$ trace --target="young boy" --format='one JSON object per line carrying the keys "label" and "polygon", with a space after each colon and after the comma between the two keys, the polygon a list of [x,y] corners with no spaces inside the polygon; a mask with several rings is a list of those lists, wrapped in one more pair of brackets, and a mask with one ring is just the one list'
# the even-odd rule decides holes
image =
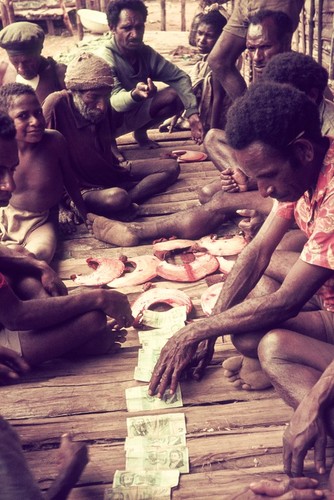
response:
{"label": "young boy", "polygon": [[11,248],[20,245],[40,259],[50,263],[52,259],[57,245],[56,226],[58,212],[57,207],[61,200],[65,187],[77,208],[82,218],[86,221],[86,213],[83,201],[70,166],[65,138],[58,132],[53,130],[45,130],[45,122],[40,104],[33,89],[29,86],[17,83],[11,83],[0,88],[0,110],[6,113],[14,120],[19,154],[19,164],[14,175],[14,180],[16,187],[8,205],[0,210],[0,241]]}

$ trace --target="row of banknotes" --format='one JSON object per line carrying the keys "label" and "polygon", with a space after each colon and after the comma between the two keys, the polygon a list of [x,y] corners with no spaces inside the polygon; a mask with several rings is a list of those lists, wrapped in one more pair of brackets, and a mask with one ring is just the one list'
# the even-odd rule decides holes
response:
{"label": "row of banknotes", "polygon": [[[178,485],[180,473],[189,473],[189,456],[186,444],[186,426],[184,413],[166,413],[158,415],[147,415],[127,418],[127,437],[125,442],[126,464],[125,470],[115,472],[112,488],[108,488],[105,492],[105,500],[166,500],[171,498],[171,490]],[[142,325],[151,329],[138,332],[140,342],[142,347],[139,351],[138,362],[134,376],[135,380],[149,382],[155,365],[158,359],[162,348],[170,337],[184,326],[186,318],[186,308],[182,306],[163,313],[151,311],[145,311],[142,319]],[[168,389],[161,399],[148,395],[148,385],[126,388],[126,404],[129,412],[176,408],[183,406],[180,385],[172,396]]]}
{"label": "row of banknotes", "polygon": [[171,413],[167,414],[133,417],[127,418],[127,431],[128,435],[125,442],[126,462],[126,470],[115,472],[112,488],[108,488],[105,493],[105,500],[123,499],[128,500],[158,500],[171,498],[171,490],[178,485],[180,473],[189,473],[189,461],[188,450],[186,446],[186,425],[184,413]]}

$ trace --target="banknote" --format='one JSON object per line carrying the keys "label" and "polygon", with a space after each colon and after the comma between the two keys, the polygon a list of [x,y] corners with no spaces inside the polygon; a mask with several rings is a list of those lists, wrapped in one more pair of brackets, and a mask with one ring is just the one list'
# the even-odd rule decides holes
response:
{"label": "banknote", "polygon": [[138,363],[134,371],[134,379],[139,381],[148,382],[150,381],[155,365],[159,358],[160,354],[160,349],[151,349],[139,349],[138,354]]}
{"label": "banknote", "polygon": [[167,335],[161,334],[161,333],[160,329],[158,334],[154,334],[152,335],[151,331],[148,331],[138,332],[139,343],[141,344],[143,349],[161,350],[172,335]]}
{"label": "banknote", "polygon": [[[143,311],[143,315],[141,321],[141,325],[159,329],[164,328],[169,328],[175,330],[183,327],[187,318],[186,306],[178,306],[163,312],[153,311],[149,309]],[[173,292],[171,289],[171,296]]]}
{"label": "banknote", "polygon": [[163,409],[167,409],[179,407],[183,407],[183,404],[180,386],[179,384],[175,393],[171,395],[168,389],[166,390],[161,399],[155,396],[150,396],[148,393],[148,385],[144,386],[139,386],[128,388],[125,391],[127,410],[130,412],[137,411],[141,411]]}
{"label": "banknote", "polygon": [[186,428],[185,413],[166,413],[158,415],[147,415],[135,417],[130,417],[126,418],[128,439],[129,438],[140,436],[141,437],[149,436],[151,438],[161,438],[171,436],[181,436],[186,434]]}
{"label": "banknote", "polygon": [[126,437],[125,442],[125,451],[134,450],[141,450],[145,448],[165,449],[168,447],[177,446],[186,446],[186,438],[185,433],[184,435],[180,435],[160,437],[142,436],[130,437]]}
{"label": "banknote", "polygon": [[107,488],[104,495],[104,500],[170,500],[171,496],[171,489],[167,487],[136,486],[129,487],[125,487]]}
{"label": "banknote", "polygon": [[173,470],[168,470],[150,471],[144,470],[132,471],[122,470],[124,471],[117,470],[114,475],[113,482],[113,488],[120,487],[145,486],[172,488],[178,486],[180,473],[177,469]]}
{"label": "banknote", "polygon": [[131,471],[142,470],[157,470],[176,469],[183,473],[189,473],[189,463],[188,448],[184,446],[159,447],[153,446],[145,448],[137,449],[133,448],[126,450],[126,469]]}

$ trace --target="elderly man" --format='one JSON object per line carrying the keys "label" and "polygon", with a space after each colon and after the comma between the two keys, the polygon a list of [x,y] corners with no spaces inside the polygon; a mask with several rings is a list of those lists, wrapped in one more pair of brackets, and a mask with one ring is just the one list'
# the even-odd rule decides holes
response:
{"label": "elderly man", "polygon": [[180,171],[177,162],[172,159],[158,159],[153,163],[148,160],[137,160],[122,168],[111,150],[115,126],[120,117],[110,106],[110,96],[113,86],[113,80],[109,64],[101,58],[91,53],[81,53],[68,66],[65,78],[67,90],[50,94],[42,107],[48,128],[54,128],[63,134],[70,147],[70,154],[73,168],[80,185],[83,198],[87,211],[108,217],[113,216],[117,218],[129,215],[134,205],[163,190],[177,180]]}
{"label": "elderly man", "polygon": [[[262,9],[284,12],[290,17],[293,32],[298,26],[300,12],[304,4],[304,0],[251,0],[246,2],[242,0],[237,0],[234,5],[233,12],[228,22],[209,57],[209,64],[226,92],[233,99],[241,95],[246,89],[246,84],[236,66],[236,63],[239,57],[246,48],[246,36],[251,17],[258,11]],[[290,43],[292,34],[291,32],[290,39]]]}
{"label": "elderly man", "polygon": [[[285,401],[296,409],[284,440],[284,461],[286,473],[301,475],[306,451],[315,443],[315,465],[318,473],[324,473],[325,440],[326,432],[331,432],[333,409],[334,307],[333,218],[334,147],[332,138],[322,137],[317,106],[302,92],[290,86],[268,82],[255,85],[231,107],[228,116],[226,131],[229,144],[234,148],[239,165],[247,175],[255,178],[262,196],[277,199],[271,213],[257,235],[241,254],[226,281],[211,317],[188,325],[175,334],[163,349],[150,383],[150,394],[157,392],[160,397],[168,387],[173,394],[182,373],[191,366],[197,376],[211,357],[216,337],[231,333],[235,347],[246,357],[230,358],[223,363],[227,374],[235,384],[245,389],[267,387],[271,382]],[[293,252],[274,252],[286,232],[295,221],[308,239],[300,255]],[[206,349],[201,352],[200,345],[204,341]]]}
{"label": "elderly man", "polygon": [[[147,134],[147,129],[169,117],[180,113],[184,108],[185,116],[189,121],[193,140],[200,144],[203,139],[203,128],[199,117],[196,99],[192,91],[190,78],[186,73],[167,60],[149,46],[143,43],[143,39],[147,14],[147,9],[142,0],[111,0],[108,7],[107,14],[108,22],[113,36],[97,54],[102,57],[110,64],[115,80],[115,84],[112,91],[111,102],[114,109],[123,114],[123,123],[116,131],[116,137],[134,130],[134,136],[140,146],[149,147],[158,147],[158,145],[149,140]],[[164,82],[168,87],[158,91],[153,81]]]}
{"label": "elderly man", "polygon": [[41,55],[45,36],[42,28],[36,24],[28,22],[17,22],[9,25],[0,32],[0,47],[6,50],[10,63],[3,61],[0,64],[0,85],[15,82],[31,85],[35,91],[40,103],[51,93],[65,88],[64,79],[66,68],[64,64],[57,63],[54,59],[50,57],[46,58]]}

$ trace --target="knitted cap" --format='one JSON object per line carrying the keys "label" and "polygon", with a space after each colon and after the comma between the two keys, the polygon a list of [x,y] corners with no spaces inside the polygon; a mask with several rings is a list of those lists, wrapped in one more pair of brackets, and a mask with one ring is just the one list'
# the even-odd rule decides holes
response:
{"label": "knitted cap", "polygon": [[8,53],[9,55],[33,54],[42,50],[45,35],[43,30],[38,24],[27,22],[15,22],[4,28],[0,33],[0,47],[4,48]]}
{"label": "knitted cap", "polygon": [[95,88],[109,87],[113,87],[113,78],[110,65],[103,59],[91,53],[83,52],[77,56],[68,64],[65,76],[65,84],[68,90],[87,90]]}

